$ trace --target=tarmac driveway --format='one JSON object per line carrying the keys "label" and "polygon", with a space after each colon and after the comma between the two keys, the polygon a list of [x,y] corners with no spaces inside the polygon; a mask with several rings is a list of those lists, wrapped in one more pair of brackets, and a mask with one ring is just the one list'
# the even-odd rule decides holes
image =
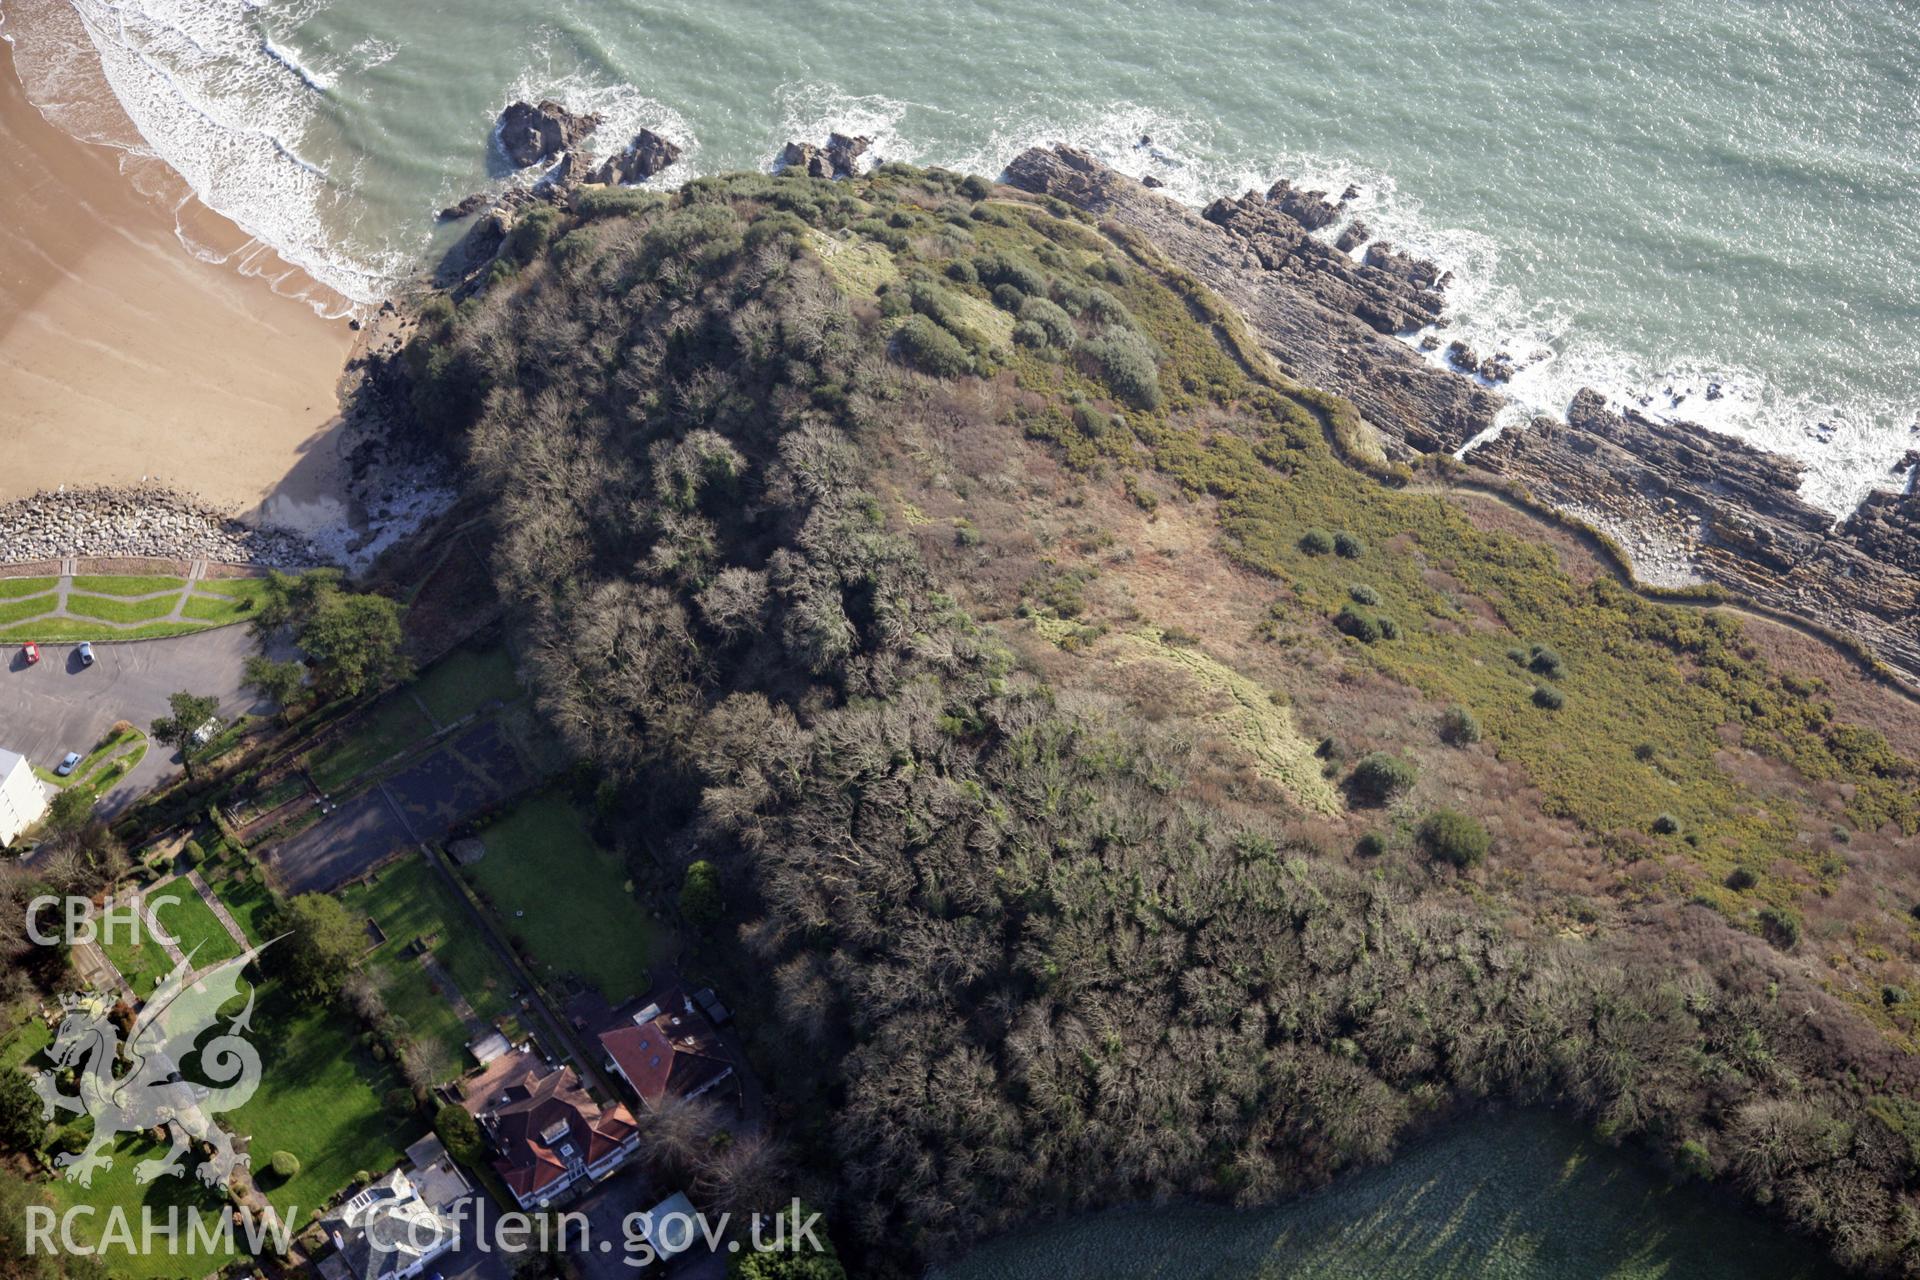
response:
{"label": "tarmac driveway", "polygon": [[[181,691],[219,697],[222,716],[230,718],[244,712],[265,713],[273,708],[240,687],[245,658],[257,650],[247,626],[232,626],[174,638],[94,645],[96,660],[92,668],[81,666],[75,645],[41,645],[41,662],[29,667],[18,644],[0,649],[0,746],[25,755],[31,763],[52,770],[69,750],[87,754],[117,721],[125,720],[145,731],[153,720],[169,714],[168,696]],[[100,810],[110,815],[179,766],[175,751],[152,743],[140,765],[101,800]]]}

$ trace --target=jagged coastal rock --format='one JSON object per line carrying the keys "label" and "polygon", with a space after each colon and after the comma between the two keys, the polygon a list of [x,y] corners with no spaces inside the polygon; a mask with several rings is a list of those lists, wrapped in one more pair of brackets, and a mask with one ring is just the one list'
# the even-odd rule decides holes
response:
{"label": "jagged coastal rock", "polygon": [[553,159],[564,152],[570,152],[602,122],[599,115],[572,113],[560,104],[549,100],[535,106],[518,100],[503,110],[498,120],[498,134],[503,151],[516,168],[524,168]]}
{"label": "jagged coastal rock", "polygon": [[[1613,413],[1598,392],[1582,391],[1561,423],[1546,419],[1499,434],[1466,454],[1468,463],[1603,531],[1629,550],[1641,579],[1661,585],[1712,584],[1866,646],[1911,683],[1920,680],[1920,497],[1909,470],[1903,490],[1874,494],[1841,525],[1799,499],[1799,465],[1694,424]],[[1139,232],[1241,311],[1286,374],[1345,396],[1381,434],[1390,458],[1457,451],[1489,429],[1508,400],[1466,373],[1497,381],[1515,372],[1506,352],[1484,357],[1456,342],[1445,357],[1459,374],[1428,363],[1405,337],[1444,321],[1440,291],[1446,282],[1431,265],[1372,244],[1361,263],[1310,235],[1309,221],[1324,227],[1322,205],[1281,182],[1268,194],[1222,198],[1197,215],[1071,147],[1029,149],[1008,166],[1006,181],[1025,190],[1050,195]],[[1440,345],[1428,331],[1418,345],[1431,351]]]}
{"label": "jagged coastal rock", "polygon": [[676,163],[682,154],[682,149],[673,142],[649,129],[642,129],[622,152],[605,160],[593,173],[589,181],[609,185],[632,183],[649,179]]}
{"label": "jagged coastal rock", "polygon": [[863,136],[849,136],[834,131],[824,147],[809,143],[790,140],[781,154],[779,161],[781,169],[803,173],[812,177],[849,177],[857,172],[858,161],[871,147],[873,139]]}
{"label": "jagged coastal rock", "polygon": [[187,495],[164,487],[90,488],[44,492],[0,506],[0,563],[17,563],[67,557],[144,556],[294,568],[328,563],[328,559],[308,539],[283,530],[256,528],[241,523]]}

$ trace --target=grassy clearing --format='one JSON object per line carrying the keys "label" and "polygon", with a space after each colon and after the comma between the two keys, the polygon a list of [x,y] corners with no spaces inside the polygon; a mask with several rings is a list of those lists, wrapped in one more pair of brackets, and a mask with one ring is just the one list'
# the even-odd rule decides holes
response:
{"label": "grassy clearing", "polygon": [[178,903],[156,906],[155,913],[161,926],[172,937],[182,952],[190,954],[196,970],[209,964],[239,956],[241,951],[218,919],[189,882],[182,878],[169,882],[164,892],[179,899]]}
{"label": "grassy clearing", "polygon": [[52,1029],[29,1007],[24,1005],[13,1011],[18,1020],[0,1041],[0,1069],[12,1069],[25,1065],[52,1042]]}
{"label": "grassy clearing", "polygon": [[0,600],[7,600],[36,595],[51,591],[58,585],[58,579],[53,577],[39,577],[37,578],[0,578]]}
{"label": "grassy clearing", "polygon": [[67,611],[77,616],[122,623],[144,623],[164,618],[172,613],[178,601],[178,596],[134,600],[69,592],[66,604]]}
{"label": "grassy clearing", "polygon": [[339,790],[364,771],[386,761],[429,736],[433,728],[404,689],[389,695],[352,726],[348,734],[307,759],[307,767],[316,784],[326,791]]}
{"label": "grassy clearing", "polygon": [[664,942],[659,925],[648,917],[627,886],[625,871],[619,860],[593,843],[565,799],[545,794],[531,800],[482,834],[487,856],[467,870],[495,911],[510,938],[532,955],[538,971],[551,975],[571,973],[593,984],[613,1003],[644,992],[650,984],[650,967]]}
{"label": "grassy clearing", "polygon": [[55,608],[58,602],[57,594],[49,594],[19,598],[7,598],[0,602],[0,624],[16,623],[45,615]]}
{"label": "grassy clearing", "polygon": [[468,912],[438,871],[417,855],[395,863],[372,884],[353,888],[341,896],[351,912],[374,919],[388,940],[367,956],[366,964],[379,982],[389,1010],[406,1023],[410,1034],[438,1041],[447,1052],[451,1074],[457,1074],[466,1062],[465,1047],[471,1035],[444,992],[435,989],[419,959],[405,951],[414,940],[423,938],[480,1020],[489,1024],[511,1011],[512,980],[474,929]]}
{"label": "grassy clearing", "polygon": [[114,596],[131,597],[156,594],[162,592],[178,592],[187,585],[185,579],[168,576],[91,575],[80,575],[73,578],[73,590]]}
{"label": "grassy clearing", "polygon": [[517,682],[511,656],[501,647],[480,652],[459,649],[434,665],[413,685],[413,692],[442,726],[451,724],[493,701],[509,702],[519,697],[521,690]]}
{"label": "grassy clearing", "polygon": [[265,577],[243,577],[222,579],[206,578],[192,582],[192,590],[224,596],[257,598],[264,592],[266,584]]}

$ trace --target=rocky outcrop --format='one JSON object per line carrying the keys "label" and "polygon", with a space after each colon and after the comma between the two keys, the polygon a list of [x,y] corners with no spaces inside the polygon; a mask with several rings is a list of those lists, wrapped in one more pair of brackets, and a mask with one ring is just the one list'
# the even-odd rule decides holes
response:
{"label": "rocky outcrop", "polygon": [[322,564],[328,561],[308,540],[290,532],[247,526],[183,493],[161,487],[144,486],[135,489],[90,488],[43,492],[0,507],[0,564],[74,557],[143,556],[291,568]]}
{"label": "rocky outcrop", "polygon": [[1314,231],[1333,224],[1341,216],[1338,208],[1327,200],[1325,191],[1304,191],[1294,187],[1288,179],[1282,178],[1274,183],[1266,194],[1266,202],[1300,223],[1307,231]]}
{"label": "rocky outcrop", "polygon": [[872,146],[872,139],[864,136],[849,136],[834,131],[824,147],[797,141],[790,141],[781,153],[778,164],[782,171],[794,171],[821,178],[843,178],[853,176],[858,170],[858,161]]}
{"label": "rocky outcrop", "polygon": [[[1466,455],[1470,464],[1611,535],[1631,556],[1638,577],[1658,585],[1715,584],[1778,613],[1796,616],[1866,646],[1911,683],[1920,678],[1920,506],[1910,466],[1902,492],[1875,494],[1840,526],[1798,498],[1799,465],[1694,424],[1615,413],[1596,392],[1582,391],[1563,422],[1542,418],[1495,436]],[[1347,397],[1383,436],[1390,456],[1457,450],[1488,429],[1508,400],[1469,377],[1510,378],[1515,363],[1503,352],[1484,357],[1457,343],[1446,356],[1462,373],[1436,368],[1394,335],[1437,320],[1444,281],[1429,265],[1374,244],[1361,264],[1313,237],[1286,205],[1299,205],[1311,222],[1323,215],[1278,183],[1279,203],[1254,194],[1216,201],[1198,216],[1072,148],[1026,151],[1008,167],[1006,181],[1024,190],[1051,195],[1137,231],[1241,311],[1288,375]],[[1430,332],[1420,345],[1432,351],[1441,345]]]}
{"label": "rocky outcrop", "polygon": [[1311,236],[1304,225],[1256,193],[1214,202],[1202,216],[1134,182],[1072,147],[1027,150],[1008,166],[1007,182],[1029,191],[1049,194],[1140,231],[1239,310],[1262,335],[1276,361],[1291,377],[1345,395],[1382,432],[1397,455],[1456,449],[1490,426],[1503,401],[1485,389],[1428,364],[1394,334],[1436,320],[1443,305],[1439,293],[1416,287],[1407,276],[1352,261],[1344,252]]}
{"label": "rocky outcrop", "polygon": [[554,101],[543,101],[536,106],[517,100],[503,110],[498,120],[498,134],[503,151],[515,168],[520,169],[550,160],[572,150],[598,127],[602,118],[594,114],[576,115]]}
{"label": "rocky outcrop", "polygon": [[605,160],[593,173],[589,181],[609,185],[634,183],[649,179],[676,163],[682,154],[682,149],[671,141],[649,129],[642,129],[622,152]]}

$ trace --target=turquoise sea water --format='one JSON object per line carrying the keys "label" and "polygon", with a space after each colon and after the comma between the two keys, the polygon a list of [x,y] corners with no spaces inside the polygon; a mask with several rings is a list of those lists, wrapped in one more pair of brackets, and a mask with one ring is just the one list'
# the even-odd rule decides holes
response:
{"label": "turquoise sea water", "polygon": [[[686,143],[689,156],[670,177],[768,165],[784,140],[840,128],[875,135],[877,155],[994,172],[1026,144],[1070,140],[1194,203],[1287,176],[1363,190],[1356,208],[1376,232],[1453,268],[1454,335],[1525,364],[1513,392],[1532,409],[1557,412],[1582,384],[1738,433],[1808,461],[1807,497],[1841,513],[1920,440],[1920,16],[1906,0],[1348,0],[955,0],[939,5],[840,0],[0,0],[28,93],[69,130],[158,155],[207,202],[317,277],[322,306],[370,302],[401,286],[433,246],[432,211],[475,188],[509,180],[490,141],[493,117],[511,98],[550,95],[609,116],[600,139],[618,145],[644,124]],[[103,79],[138,134],[97,113]]]}

